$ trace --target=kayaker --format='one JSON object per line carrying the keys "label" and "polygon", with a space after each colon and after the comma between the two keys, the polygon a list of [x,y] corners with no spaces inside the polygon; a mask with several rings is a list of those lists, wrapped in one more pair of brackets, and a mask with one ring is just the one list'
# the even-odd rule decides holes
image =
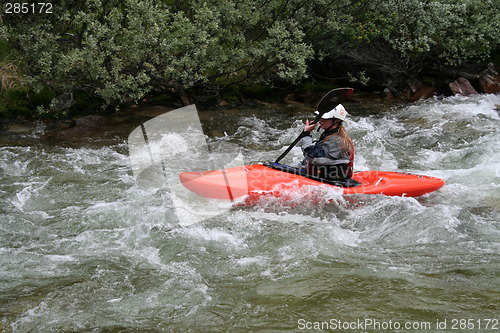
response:
{"label": "kayaker", "polygon": [[314,141],[311,135],[311,131],[315,129],[318,123],[313,123],[306,119],[306,124],[304,128],[305,136],[299,144],[301,147],[305,157],[301,165],[307,173],[327,179],[344,179],[352,177],[354,157],[354,147],[351,139],[343,126],[343,122],[348,114],[343,105],[339,104],[333,109],[323,115],[319,121],[320,128],[324,130],[319,139]]}

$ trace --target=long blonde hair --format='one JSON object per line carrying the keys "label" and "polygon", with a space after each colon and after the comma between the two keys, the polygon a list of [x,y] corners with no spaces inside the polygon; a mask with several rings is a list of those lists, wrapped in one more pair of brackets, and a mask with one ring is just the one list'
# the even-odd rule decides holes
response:
{"label": "long blonde hair", "polygon": [[354,149],[354,144],[353,146],[352,140],[345,129],[345,127],[340,122],[337,134],[341,137],[341,143],[342,153],[348,155],[350,155],[351,151]]}

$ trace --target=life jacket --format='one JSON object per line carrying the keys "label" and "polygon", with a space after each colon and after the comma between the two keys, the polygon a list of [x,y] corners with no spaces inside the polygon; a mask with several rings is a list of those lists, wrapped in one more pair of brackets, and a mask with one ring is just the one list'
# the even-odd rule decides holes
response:
{"label": "life jacket", "polygon": [[305,159],[303,162],[306,172],[312,175],[327,179],[344,179],[352,177],[354,162],[354,147],[351,141],[351,148],[349,152],[349,158],[346,162],[337,164],[328,162],[329,158],[327,152],[320,146],[317,144],[328,140],[333,135],[334,135],[336,131],[326,136],[324,136],[317,141],[316,145],[305,150]]}

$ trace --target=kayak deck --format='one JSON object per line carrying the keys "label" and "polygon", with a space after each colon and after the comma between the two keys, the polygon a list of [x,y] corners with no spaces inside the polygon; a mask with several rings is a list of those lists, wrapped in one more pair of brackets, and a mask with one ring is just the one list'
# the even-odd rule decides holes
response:
{"label": "kayak deck", "polygon": [[314,179],[307,178],[299,174],[277,170],[261,164],[253,164],[220,170],[193,172],[183,172],[178,175],[184,187],[203,197],[220,199],[233,200],[249,195],[250,196],[270,194],[280,196],[279,187],[286,184],[299,188],[306,186],[325,186],[341,190],[343,195],[356,194],[381,194],[389,196],[406,196],[413,197],[420,196],[438,189],[444,185],[444,181],[438,178],[407,173],[380,171],[363,171],[354,173],[352,179],[357,182],[356,186],[345,187],[328,184]]}

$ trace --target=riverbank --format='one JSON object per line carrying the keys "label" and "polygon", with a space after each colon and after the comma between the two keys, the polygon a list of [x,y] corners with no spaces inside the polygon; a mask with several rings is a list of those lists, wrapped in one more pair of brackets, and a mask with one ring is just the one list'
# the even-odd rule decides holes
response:
{"label": "riverbank", "polygon": [[[183,106],[179,103],[168,103],[164,105],[158,105],[146,100],[139,104],[130,104],[119,109],[115,113],[79,115],[62,119],[55,119],[51,118],[39,119],[33,117],[5,118],[0,120],[0,135],[5,138],[28,137],[42,139],[53,139],[72,140],[72,138],[80,138],[119,134],[124,131],[123,126],[128,130],[132,126],[138,126],[149,119]],[[300,110],[306,108],[313,109],[324,93],[312,91],[297,98],[303,102],[296,101],[289,95],[280,100],[276,99],[271,100],[249,99],[231,103],[223,101],[217,106],[209,107],[202,102],[192,101],[201,110],[206,110],[211,113],[226,109],[245,109],[252,108],[256,110],[273,108],[278,109]],[[356,92],[346,103],[378,104],[393,103],[395,101],[385,101],[379,93]]]}
{"label": "riverbank", "polygon": [[[0,119],[0,135],[4,140],[24,138],[47,140],[60,140],[75,141],[86,138],[96,138],[106,136],[121,135],[151,118],[172,110],[182,107],[181,103],[170,102],[163,105],[154,104],[154,101],[143,100],[141,104],[129,104],[112,113],[100,113],[85,115],[79,115],[58,119],[48,118],[42,119],[24,116],[17,118],[6,118]],[[210,106],[195,98],[191,98],[191,102],[197,105],[198,109],[210,112],[215,112],[226,109],[244,109],[253,108],[257,110],[273,108],[279,110],[299,110],[308,109],[313,110],[326,91],[316,91],[310,90],[299,94],[287,94],[279,98],[264,100],[254,98],[242,99],[230,102],[225,100],[220,100],[217,106]],[[415,83],[413,91],[409,88],[409,90],[396,96],[389,90],[381,91],[356,91],[345,103],[348,108],[352,105],[364,105],[372,110],[385,109],[387,105],[409,105],[414,104],[421,100],[435,97],[439,97],[436,89],[422,84]],[[456,91],[455,95],[473,95],[478,93],[474,88],[467,90],[471,86],[468,80],[458,80],[452,84],[462,88]],[[493,81],[492,87],[497,86],[499,82]]]}

